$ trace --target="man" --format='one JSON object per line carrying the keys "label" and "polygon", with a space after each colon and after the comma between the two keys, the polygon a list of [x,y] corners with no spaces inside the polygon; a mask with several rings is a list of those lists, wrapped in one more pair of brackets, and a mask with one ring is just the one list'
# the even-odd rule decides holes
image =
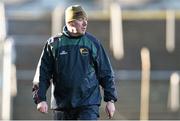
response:
{"label": "man", "polygon": [[51,83],[52,78],[52,88],[51,107],[54,113],[54,119],[71,120],[97,120],[99,116],[99,108],[101,100],[100,87],[99,85],[101,85],[104,91],[104,100],[106,103],[106,110],[108,114],[109,118],[112,118],[115,111],[115,107],[113,103],[117,101],[117,93],[115,88],[114,79],[114,75],[108,58],[102,46],[98,40],[90,34],[86,32],[87,26],[87,20],[88,18],[86,13],[82,7],[78,5],[74,5],[67,8],[65,12],[65,19],[66,25],[63,29],[63,32],[59,35],[55,37],[51,37],[47,42],[43,50],[36,72],[33,83],[33,98],[36,104],[39,111],[43,113],[47,113],[48,107],[46,100],[46,92]]}

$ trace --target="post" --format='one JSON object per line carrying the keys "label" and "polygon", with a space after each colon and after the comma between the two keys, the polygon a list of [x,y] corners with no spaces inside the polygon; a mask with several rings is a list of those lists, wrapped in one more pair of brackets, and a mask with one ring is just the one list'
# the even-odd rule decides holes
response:
{"label": "post", "polygon": [[175,72],[171,75],[170,80],[170,86],[168,100],[168,107],[169,107],[171,111],[175,112],[178,111],[179,107],[179,86],[180,78],[178,74],[178,73]]}
{"label": "post", "polygon": [[52,36],[56,35],[61,32],[62,28],[63,16],[63,11],[62,6],[57,6],[52,13],[52,31],[51,29],[52,33],[51,32]]}
{"label": "post", "polygon": [[12,54],[11,56],[12,50],[12,42],[10,40],[6,40],[8,41],[5,41],[4,46],[3,64],[3,75],[2,90],[2,119],[5,120],[10,120],[11,116],[11,85],[12,87],[11,82],[12,72],[11,68],[12,60]]}
{"label": "post", "polygon": [[5,40],[7,32],[6,34],[6,23],[5,14],[5,10],[3,2],[0,1],[0,41],[1,41]]}
{"label": "post", "polygon": [[4,41],[0,41],[0,119],[2,119],[2,89],[3,75],[3,57],[2,59],[3,55],[3,47]]}
{"label": "post", "polygon": [[141,95],[140,110],[140,120],[148,120],[149,118],[149,103],[150,87],[150,68],[151,64],[150,63],[150,53],[148,49],[146,48],[142,48],[141,51],[141,58],[142,68],[141,83]]}
{"label": "post", "polygon": [[119,60],[123,58],[124,54],[124,50],[123,37],[122,22],[122,12],[119,4],[117,3],[112,3],[110,7],[110,26],[111,24],[110,29],[111,27],[110,33],[111,31],[110,36],[110,47],[113,52],[114,57]]}
{"label": "post", "polygon": [[173,10],[167,10],[166,13],[166,48],[168,52],[173,52],[175,49],[175,11]]}

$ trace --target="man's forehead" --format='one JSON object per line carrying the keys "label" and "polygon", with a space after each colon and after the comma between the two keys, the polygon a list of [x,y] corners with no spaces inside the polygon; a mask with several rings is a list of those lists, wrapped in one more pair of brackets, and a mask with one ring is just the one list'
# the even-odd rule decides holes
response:
{"label": "man's forehead", "polygon": [[85,17],[80,17],[75,20],[81,20],[79,21],[83,20],[87,20],[85,21],[89,20]]}

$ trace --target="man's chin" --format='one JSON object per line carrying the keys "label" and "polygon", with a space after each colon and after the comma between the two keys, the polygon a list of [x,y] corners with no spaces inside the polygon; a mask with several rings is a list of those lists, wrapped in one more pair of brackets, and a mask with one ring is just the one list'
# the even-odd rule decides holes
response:
{"label": "man's chin", "polygon": [[85,30],[84,32],[81,32],[80,35],[84,35],[85,34]]}
{"label": "man's chin", "polygon": [[86,30],[81,32],[83,33],[81,34],[85,34]]}

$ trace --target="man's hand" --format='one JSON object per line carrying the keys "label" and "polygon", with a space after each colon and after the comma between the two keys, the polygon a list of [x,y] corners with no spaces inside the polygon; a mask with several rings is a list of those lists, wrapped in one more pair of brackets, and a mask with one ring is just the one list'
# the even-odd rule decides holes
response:
{"label": "man's hand", "polygon": [[42,113],[48,113],[48,106],[46,101],[43,101],[37,104],[37,110],[41,112]]}
{"label": "man's hand", "polygon": [[108,101],[106,105],[106,112],[108,115],[110,120],[113,116],[115,111],[115,106],[113,102],[109,101]]}

